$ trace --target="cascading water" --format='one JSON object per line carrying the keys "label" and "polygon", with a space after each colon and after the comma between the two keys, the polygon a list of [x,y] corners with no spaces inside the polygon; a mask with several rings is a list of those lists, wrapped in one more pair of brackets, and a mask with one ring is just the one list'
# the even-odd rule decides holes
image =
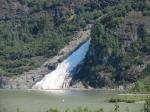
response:
{"label": "cascading water", "polygon": [[36,83],[33,87],[33,89],[59,89],[63,87],[68,87],[72,78],[72,73],[75,68],[80,64],[82,63],[85,58],[85,57],[90,45],[90,39],[86,42],[74,52],[66,59],[62,62],[63,63],[58,64],[57,68],[53,71],[45,76],[41,81]]}

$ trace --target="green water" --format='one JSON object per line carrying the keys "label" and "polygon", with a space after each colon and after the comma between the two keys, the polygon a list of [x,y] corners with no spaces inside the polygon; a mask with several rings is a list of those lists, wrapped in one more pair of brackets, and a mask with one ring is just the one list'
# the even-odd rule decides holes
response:
{"label": "green water", "polygon": [[[85,90],[58,90],[44,91],[40,91],[22,90],[0,90],[0,112],[16,112],[17,107],[18,107],[25,112],[43,112],[49,109],[50,108],[57,108],[63,111],[64,109],[69,108],[73,109],[79,107],[79,106],[83,107],[87,107],[92,110],[98,109],[100,108],[104,108],[105,112],[109,112],[113,109],[114,105],[115,104],[106,102],[107,100],[113,96],[117,95],[117,93],[112,91],[92,90],[91,91]],[[131,104],[125,103],[119,103],[120,109],[121,107],[121,112],[125,112],[125,111],[128,106],[129,111],[132,112],[141,112],[141,111],[143,108],[143,104],[139,103],[129,103]]]}

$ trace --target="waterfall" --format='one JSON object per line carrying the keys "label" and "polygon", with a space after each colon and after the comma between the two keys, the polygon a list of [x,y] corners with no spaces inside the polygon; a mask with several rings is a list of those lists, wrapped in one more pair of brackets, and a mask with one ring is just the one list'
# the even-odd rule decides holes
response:
{"label": "waterfall", "polygon": [[78,65],[82,63],[85,58],[86,55],[90,45],[90,39],[82,45],[75,51],[66,59],[62,62],[58,64],[57,68],[53,71],[45,76],[42,80],[36,83],[33,87],[33,89],[59,89],[64,87],[68,87],[72,78],[73,71]]}

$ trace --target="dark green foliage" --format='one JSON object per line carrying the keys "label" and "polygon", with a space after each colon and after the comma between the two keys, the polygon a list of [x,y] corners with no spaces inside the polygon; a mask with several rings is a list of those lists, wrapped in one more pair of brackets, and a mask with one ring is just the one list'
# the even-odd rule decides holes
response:
{"label": "dark green foliage", "polygon": [[139,77],[140,81],[139,79],[135,84],[135,87],[132,89],[139,92],[145,92],[150,91],[150,82],[149,84],[150,80],[150,66],[149,63],[140,75],[140,79]]}
{"label": "dark green foliage", "polygon": [[150,99],[147,99],[145,104],[144,105],[144,112],[150,112]]}
{"label": "dark green foliage", "polygon": [[[81,5],[80,7],[76,7],[79,5],[75,1],[71,2],[66,0],[24,0],[12,1],[6,0],[4,6],[9,6],[0,12],[5,15],[0,16],[0,75],[5,75],[10,76],[20,74],[25,71],[36,68],[42,64],[42,62],[38,63],[35,62],[39,60],[34,60],[32,59],[38,57],[42,57],[43,62],[46,58],[49,58],[57,54],[59,49],[61,48],[71,40],[75,32],[76,32],[82,29],[92,20],[99,18],[102,14],[101,10],[89,10],[88,6]],[[11,8],[12,4],[18,5],[13,9]],[[71,3],[76,5],[74,7],[70,7]],[[1,6],[0,9],[1,11]]]}
{"label": "dark green foliage", "polygon": [[[64,0],[22,0],[14,1],[6,0],[4,6],[5,8],[1,9],[2,17],[0,14],[0,75],[5,75],[9,76],[16,75],[34,68],[38,66],[36,62],[31,59],[38,56],[44,57],[43,60],[48,57],[48,58],[53,56],[57,54],[58,50],[64,46],[67,42],[71,40],[71,38],[75,32],[86,26],[92,20],[99,18],[102,14],[101,10],[91,10],[92,6],[85,6],[81,4],[81,6],[77,7],[79,5],[74,1],[72,2]],[[70,4],[75,4],[76,6],[69,10]],[[16,4],[16,7],[12,8],[12,4]],[[13,65],[8,65],[11,63]]]}
{"label": "dark green foliage", "polygon": [[[66,40],[63,36],[53,29],[53,24],[51,18],[47,15],[40,15],[41,17],[37,20],[33,20],[29,17],[22,20],[12,20],[4,22],[5,21],[0,21],[0,50],[1,48],[0,55],[0,60],[1,58],[0,66],[3,72],[1,73],[7,73],[5,74],[0,74],[3,75],[7,75],[10,73],[19,74],[23,71],[26,71],[34,67],[34,63],[29,59],[36,56],[43,56],[50,57],[56,54],[58,50],[59,49],[63,46]],[[25,61],[23,60],[29,60],[27,61],[23,62]],[[12,62],[13,64],[9,63]]]}
{"label": "dark green foliage", "polygon": [[[134,94],[135,95],[131,94],[133,95],[127,94],[129,95],[125,94],[123,95],[119,95],[115,96],[110,99],[109,100],[110,103],[117,103],[122,102],[129,103],[133,103],[141,101],[148,101],[146,100],[150,99],[150,95],[140,95],[136,94],[138,95]],[[115,107],[117,107],[116,104]]]}
{"label": "dark green foliage", "polygon": [[[106,15],[104,18],[99,21],[97,21],[95,25],[92,27],[91,34],[92,41],[91,42],[91,47],[89,53],[87,54],[87,58],[83,68],[79,74],[82,74],[80,77],[87,82],[90,86],[95,87],[100,87],[108,85],[108,86],[113,85],[111,84],[115,82],[118,84],[122,84],[126,82],[134,82],[143,76],[143,74],[139,75],[140,77],[136,76],[134,77],[130,76],[130,73],[128,76],[128,73],[132,67],[133,66],[141,66],[146,63],[144,61],[146,57],[145,56],[150,54],[150,39],[148,34],[147,36],[147,32],[149,31],[143,24],[139,24],[137,27],[137,32],[133,32],[138,37],[134,41],[130,40],[122,39],[124,35],[118,35],[118,33],[127,34],[128,32],[126,29],[124,32],[120,32],[122,31],[117,29],[119,29],[126,24],[125,22],[128,15],[131,11],[144,11],[148,9],[144,8],[141,8],[143,7],[147,7],[146,1],[138,1],[134,2],[128,0],[114,7],[108,7],[103,10],[103,11]],[[137,4],[145,4],[141,7],[139,7]],[[124,42],[130,42],[129,44],[125,44]],[[145,74],[149,74],[150,72],[149,71]],[[137,2],[136,6],[135,4]],[[132,37],[132,35],[129,36]],[[128,31],[131,32],[133,31]],[[133,76],[135,75],[134,73]],[[96,80],[94,81],[91,80]]]}
{"label": "dark green foliage", "polygon": [[145,92],[150,91],[150,85],[149,81],[150,83],[150,78],[144,78],[146,79],[142,79],[136,82],[135,86],[133,90],[140,92]]}
{"label": "dark green foliage", "polygon": [[[124,24],[126,16],[132,11],[141,11],[144,16],[148,16],[150,8],[149,1],[147,0],[126,0],[117,5],[113,6],[106,7],[106,4],[102,1],[97,0],[95,1],[90,1],[86,3],[82,2],[77,5],[75,1],[59,0],[18,0],[21,5],[26,8],[30,10],[27,15],[22,13],[22,9],[17,9],[16,13],[10,13],[8,8],[6,12],[6,17],[0,20],[0,75],[5,75],[10,76],[20,74],[25,71],[35,68],[41,64],[37,64],[32,58],[39,57],[43,57],[43,61],[44,60],[53,56],[57,54],[58,50],[68,43],[72,38],[74,33],[81,29],[85,30],[84,28],[87,24],[91,23],[95,23],[91,31],[91,46],[87,56],[85,64],[82,71],[80,71],[82,75],[79,77],[86,82],[95,87],[101,87],[105,85],[111,85],[115,82],[120,84],[128,81],[132,82],[136,81],[138,77],[134,79],[130,78],[127,72],[133,65],[140,66],[144,65],[145,56],[150,54],[150,46],[149,29],[142,24],[138,25],[136,34],[138,39],[128,44],[124,44],[119,37],[117,33],[121,33],[121,28]],[[144,77],[149,74],[149,70],[146,69],[139,78]],[[11,1],[8,0],[5,4],[10,5]],[[98,18],[104,14],[104,18],[100,19]],[[76,6],[72,7],[71,8],[71,3]],[[106,75],[108,77],[102,77]]]}

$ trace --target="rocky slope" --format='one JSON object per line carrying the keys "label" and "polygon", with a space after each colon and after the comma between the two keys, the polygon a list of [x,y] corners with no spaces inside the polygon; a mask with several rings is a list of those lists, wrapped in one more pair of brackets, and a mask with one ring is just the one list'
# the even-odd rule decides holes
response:
{"label": "rocky slope", "polygon": [[2,76],[0,78],[0,88],[4,88],[23,89],[31,89],[34,84],[42,79],[45,75],[49,73],[56,68],[57,65],[68,56],[81,45],[85,42],[90,38],[90,30],[85,30],[87,31],[79,31],[73,38],[73,40],[68,43],[65,47],[61,49],[57,55],[52,58],[48,60],[40,67],[34,70],[30,70],[29,72],[26,72],[18,76],[14,76],[10,77]]}
{"label": "rocky slope", "polygon": [[[85,63],[77,77],[75,77],[76,82],[72,82],[73,84],[77,82],[82,82],[86,86],[91,86],[95,88],[99,88],[107,86],[113,88],[120,85],[124,85],[125,86],[131,83],[137,84],[140,89],[148,91],[150,90],[150,84],[144,83],[149,81],[150,68],[149,63],[150,65],[150,46],[149,48],[150,41],[150,37],[149,33],[150,29],[150,17],[148,12],[150,11],[149,4],[150,4],[149,0],[143,1],[134,0],[133,2],[127,1],[115,7],[109,9],[104,13],[108,14],[101,20],[96,22],[92,28],[92,36],[91,47],[86,59]],[[136,1],[136,4],[133,3]]]}
{"label": "rocky slope", "polygon": [[[114,5],[120,2],[120,0],[100,0],[102,1],[96,0],[93,1],[89,0],[54,0],[51,1],[47,0],[10,0],[1,0],[0,3],[0,64],[0,88],[31,88],[33,84],[40,80],[44,75],[48,73],[56,67],[58,63],[62,61],[65,58],[77,48],[84,42],[86,41],[90,31],[88,31],[86,27],[83,32],[78,30],[85,28],[87,24],[94,23],[96,19],[101,16],[101,9],[105,8],[105,7]],[[63,45],[61,44],[65,44],[66,46],[65,48],[61,49]],[[77,35],[72,38],[74,34]],[[51,58],[45,62],[49,57]],[[68,41],[72,41],[69,44]],[[40,66],[38,69],[36,66]],[[33,68],[37,68],[35,71]],[[74,33],[78,31],[78,33]]]}

